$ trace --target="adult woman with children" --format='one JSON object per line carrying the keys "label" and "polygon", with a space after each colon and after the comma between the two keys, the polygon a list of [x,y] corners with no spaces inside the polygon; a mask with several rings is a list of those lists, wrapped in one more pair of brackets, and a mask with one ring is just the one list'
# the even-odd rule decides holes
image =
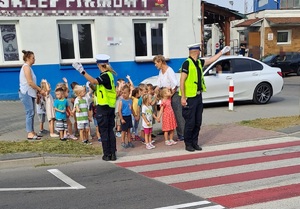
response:
{"label": "adult woman with children", "polygon": [[98,123],[99,131],[101,135],[102,145],[103,151],[103,155],[102,159],[106,161],[110,160],[115,161],[116,159],[116,140],[115,135],[113,130],[115,126],[115,113],[116,95],[116,91],[114,82],[114,78],[113,74],[116,74],[112,68],[109,63],[109,56],[104,54],[96,55],[96,59],[97,65],[100,71],[100,77],[94,78],[85,71],[83,67],[80,63],[73,63],[73,67],[79,72],[92,84],[96,85],[95,97],[96,105],[96,118]]}
{"label": "adult woman with children", "polygon": [[173,70],[170,66],[167,65],[165,57],[161,55],[156,55],[153,59],[155,66],[159,71],[157,86],[156,91],[160,88],[161,88],[165,87],[170,88],[172,95],[172,101],[171,99],[172,108],[174,111],[177,124],[176,133],[177,131],[178,140],[183,141],[184,139],[184,126],[185,124],[183,116],[182,118],[182,113],[181,98],[178,94],[178,91],[177,91],[179,84],[177,80],[176,76]]}
{"label": "adult woman with children", "polygon": [[31,67],[35,62],[35,56],[33,52],[31,51],[22,50],[24,63],[20,71],[19,78],[19,97],[24,106],[26,115],[26,125],[27,139],[30,140],[36,140],[40,139],[40,135],[39,137],[34,131],[34,127],[35,105],[35,101],[38,92],[42,95],[46,93],[35,83],[37,83],[35,74]]}

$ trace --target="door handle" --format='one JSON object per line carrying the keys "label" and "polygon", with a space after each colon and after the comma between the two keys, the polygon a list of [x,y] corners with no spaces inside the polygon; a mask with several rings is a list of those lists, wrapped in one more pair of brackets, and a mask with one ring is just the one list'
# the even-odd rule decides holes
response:
{"label": "door handle", "polygon": [[258,76],[258,73],[254,73],[251,75],[255,76]]}
{"label": "door handle", "polygon": [[229,80],[233,78],[230,76],[226,76],[226,80]]}

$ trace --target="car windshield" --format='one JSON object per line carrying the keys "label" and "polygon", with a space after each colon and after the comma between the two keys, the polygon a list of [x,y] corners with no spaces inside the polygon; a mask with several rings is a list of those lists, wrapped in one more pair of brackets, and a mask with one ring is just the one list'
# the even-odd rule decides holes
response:
{"label": "car windshield", "polygon": [[267,62],[271,61],[274,57],[276,55],[268,55],[266,56],[261,58],[262,63],[263,62]]}

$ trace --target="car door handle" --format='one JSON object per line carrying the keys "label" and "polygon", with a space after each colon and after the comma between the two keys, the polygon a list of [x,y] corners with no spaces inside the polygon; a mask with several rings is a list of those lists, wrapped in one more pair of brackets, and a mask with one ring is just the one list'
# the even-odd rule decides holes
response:
{"label": "car door handle", "polygon": [[230,76],[226,76],[227,81],[228,80],[232,79],[232,77]]}
{"label": "car door handle", "polygon": [[252,73],[253,76],[258,76],[258,73]]}

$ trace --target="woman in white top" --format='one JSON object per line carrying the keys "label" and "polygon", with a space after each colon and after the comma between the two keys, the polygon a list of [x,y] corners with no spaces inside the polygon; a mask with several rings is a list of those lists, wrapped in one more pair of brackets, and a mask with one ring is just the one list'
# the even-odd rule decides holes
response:
{"label": "woman in white top", "polygon": [[157,86],[155,90],[157,91],[160,88],[166,87],[170,89],[173,95],[172,98],[172,108],[175,114],[175,116],[177,124],[176,133],[177,131],[178,140],[183,141],[184,129],[185,122],[183,116],[182,118],[182,113],[181,98],[178,94],[177,90],[179,85],[176,75],[171,67],[167,65],[165,57],[161,55],[156,55],[153,59],[155,66],[159,71]]}
{"label": "woman in white top", "polygon": [[32,140],[40,139],[40,138],[34,131],[34,126],[35,104],[35,99],[38,91],[42,95],[46,93],[40,88],[40,87],[36,85],[36,77],[31,67],[34,63],[35,61],[35,57],[33,52],[32,51],[28,51],[22,50],[23,56],[24,63],[20,71],[19,80],[20,85],[19,92],[19,97],[24,106],[26,114],[26,123],[27,139]]}

